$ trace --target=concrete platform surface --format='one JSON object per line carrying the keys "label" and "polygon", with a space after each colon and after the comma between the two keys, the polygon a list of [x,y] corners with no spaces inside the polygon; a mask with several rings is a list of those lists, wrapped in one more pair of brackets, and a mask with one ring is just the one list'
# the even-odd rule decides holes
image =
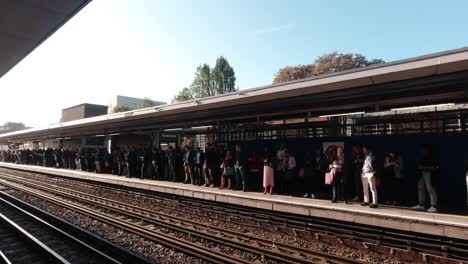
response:
{"label": "concrete platform surface", "polygon": [[402,208],[384,208],[372,209],[368,207],[363,207],[358,204],[331,203],[327,200],[292,197],[281,195],[266,195],[256,192],[244,192],[196,186],[180,183],[175,183],[163,181],[145,180],[121,177],[107,174],[98,174],[72,170],[13,164],[0,162],[0,167],[25,170],[32,172],[37,172],[60,176],[101,182],[178,195],[251,207],[277,211],[344,221],[409,231],[455,238],[468,239],[468,216],[455,215],[420,212]]}

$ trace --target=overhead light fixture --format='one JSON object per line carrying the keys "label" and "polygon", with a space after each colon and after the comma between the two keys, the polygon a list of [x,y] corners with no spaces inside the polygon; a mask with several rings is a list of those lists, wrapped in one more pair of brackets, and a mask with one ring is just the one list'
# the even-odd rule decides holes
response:
{"label": "overhead light fixture", "polygon": [[169,144],[165,143],[160,143],[160,146],[167,146]]}
{"label": "overhead light fixture", "polygon": [[410,110],[418,109],[431,108],[442,107],[453,106],[456,104],[454,103],[448,103],[444,104],[439,104],[429,105],[421,106],[407,107],[397,108],[391,109],[391,111],[395,111]]}
{"label": "overhead light fixture", "polygon": [[72,137],[66,137],[63,139],[68,140],[72,139],[70,138]]}
{"label": "overhead light fixture", "polygon": [[95,137],[104,137],[106,135],[102,134],[98,134],[100,135],[95,135]]}
{"label": "overhead light fixture", "polygon": [[184,129],[182,128],[174,128],[170,129],[165,129],[164,131],[168,132],[173,131],[180,131]]}
{"label": "overhead light fixture", "polygon": [[318,116],[322,118],[327,117],[334,117],[343,116],[356,115],[365,114],[365,112],[353,112],[349,113],[345,113],[337,114],[326,115]]}
{"label": "overhead light fixture", "polygon": [[206,126],[201,126],[191,127],[191,129],[208,129],[214,127],[212,125],[208,125]]}
{"label": "overhead light fixture", "polygon": [[119,134],[121,133],[112,133],[108,135],[112,136],[121,135]]}

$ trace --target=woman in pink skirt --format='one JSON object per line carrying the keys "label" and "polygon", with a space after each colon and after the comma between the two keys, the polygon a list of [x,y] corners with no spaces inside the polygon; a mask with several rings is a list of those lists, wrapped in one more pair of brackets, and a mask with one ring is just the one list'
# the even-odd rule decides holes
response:
{"label": "woman in pink skirt", "polygon": [[267,194],[272,194],[274,185],[274,170],[273,165],[269,159],[268,159],[264,161],[263,174],[263,180],[264,194],[269,193]]}

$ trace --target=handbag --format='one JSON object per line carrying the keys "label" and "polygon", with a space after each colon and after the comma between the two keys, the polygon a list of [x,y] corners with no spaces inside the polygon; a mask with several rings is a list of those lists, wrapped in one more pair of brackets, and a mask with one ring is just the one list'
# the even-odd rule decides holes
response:
{"label": "handbag", "polygon": [[227,167],[226,170],[226,176],[235,176],[236,172],[235,174],[235,169],[232,167]]}
{"label": "handbag", "polygon": [[301,168],[299,171],[298,176],[300,177],[304,177],[304,168]]}
{"label": "handbag", "polygon": [[335,176],[335,174],[333,170],[330,171],[325,174],[325,184],[328,185],[333,185]]}

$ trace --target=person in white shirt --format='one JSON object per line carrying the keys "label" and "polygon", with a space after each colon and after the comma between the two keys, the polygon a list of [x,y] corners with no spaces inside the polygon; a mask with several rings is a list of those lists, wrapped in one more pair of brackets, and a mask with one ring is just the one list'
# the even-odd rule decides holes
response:
{"label": "person in white shirt", "polygon": [[369,197],[369,187],[372,194],[372,202],[370,205],[371,208],[377,208],[378,198],[375,175],[375,171],[373,165],[375,157],[373,155],[371,150],[367,147],[363,147],[363,153],[365,156],[364,162],[362,170],[362,182],[363,184],[364,202],[360,205],[365,206],[369,205],[370,200]]}

